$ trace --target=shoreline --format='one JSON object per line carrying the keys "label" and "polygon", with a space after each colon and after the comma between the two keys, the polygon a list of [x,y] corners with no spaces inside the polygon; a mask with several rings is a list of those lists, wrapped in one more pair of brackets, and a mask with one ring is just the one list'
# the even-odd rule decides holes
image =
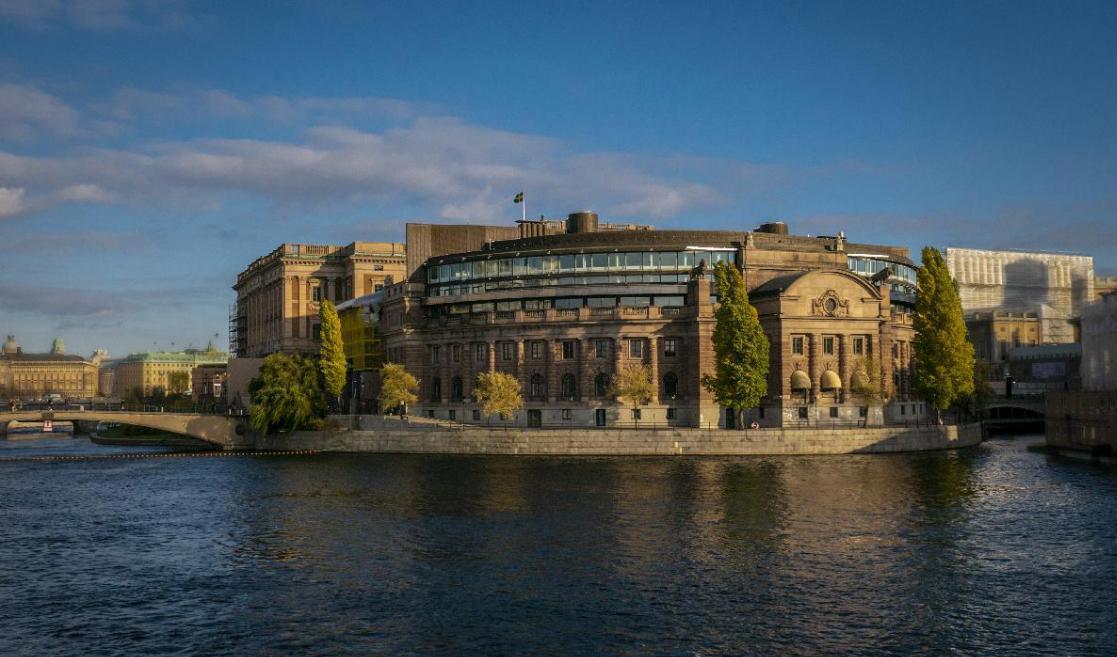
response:
{"label": "shoreline", "polygon": [[916,427],[885,427],[838,429],[765,429],[736,431],[692,429],[629,430],[497,429],[472,428],[433,430],[395,428],[378,430],[308,431],[257,437],[255,443],[256,450],[314,450],[319,452],[370,453],[607,456],[690,456],[878,454],[945,450],[974,446],[983,441],[980,423],[963,425]]}

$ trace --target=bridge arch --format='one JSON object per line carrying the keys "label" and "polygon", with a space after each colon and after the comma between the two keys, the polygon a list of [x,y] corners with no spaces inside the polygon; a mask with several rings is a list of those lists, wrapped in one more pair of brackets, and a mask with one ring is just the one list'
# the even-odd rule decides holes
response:
{"label": "bridge arch", "polygon": [[247,418],[240,416],[207,415],[184,413],[154,413],[119,411],[88,411],[60,410],[50,411],[27,410],[14,412],[0,412],[0,426],[6,431],[9,422],[14,420],[29,421],[41,421],[45,416],[57,421],[109,422],[142,427],[190,436],[224,449],[251,447],[252,441],[247,428]]}

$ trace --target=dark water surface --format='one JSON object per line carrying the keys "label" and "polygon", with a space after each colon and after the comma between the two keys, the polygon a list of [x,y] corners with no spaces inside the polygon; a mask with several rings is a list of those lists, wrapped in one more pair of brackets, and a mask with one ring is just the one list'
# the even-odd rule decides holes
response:
{"label": "dark water surface", "polygon": [[[1006,655],[1117,655],[1117,473],[1026,452],[1023,440],[1001,440],[963,451],[915,455],[781,458],[542,458],[343,455],[300,457],[197,457],[62,462],[0,461],[0,655]],[[110,453],[78,440],[3,444],[0,457],[67,450]]]}

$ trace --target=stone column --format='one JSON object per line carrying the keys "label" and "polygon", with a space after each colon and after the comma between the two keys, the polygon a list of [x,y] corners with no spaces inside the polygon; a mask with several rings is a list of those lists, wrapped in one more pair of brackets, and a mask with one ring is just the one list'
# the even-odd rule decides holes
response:
{"label": "stone column", "polygon": [[839,373],[842,383],[842,390],[839,396],[839,402],[844,402],[849,399],[853,368],[852,345],[852,337],[848,335],[844,334],[837,336],[838,343],[839,365]]}
{"label": "stone column", "polygon": [[653,388],[653,394],[649,402],[651,404],[659,404],[660,394],[659,363],[658,350],[659,342],[656,336],[649,336],[647,340],[648,358],[648,367]]}
{"label": "stone column", "polygon": [[544,378],[546,382],[547,401],[552,403],[557,401],[560,395],[561,375],[560,369],[562,342],[561,340],[551,340],[546,343],[545,358],[546,356],[546,373]]}
{"label": "stone column", "polygon": [[487,343],[486,342],[487,367],[490,373],[496,371],[496,343]]}
{"label": "stone column", "polygon": [[816,333],[810,333],[809,338],[810,350],[808,363],[809,367],[809,375],[811,379],[811,395],[810,404],[816,404],[821,393],[820,385],[821,367],[821,336]]}

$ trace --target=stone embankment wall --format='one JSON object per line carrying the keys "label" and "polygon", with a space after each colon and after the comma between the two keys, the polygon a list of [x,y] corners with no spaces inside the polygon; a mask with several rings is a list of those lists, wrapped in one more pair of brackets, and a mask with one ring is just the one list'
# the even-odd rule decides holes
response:
{"label": "stone embankment wall", "polygon": [[477,428],[451,429],[429,426],[413,429],[389,427],[376,429],[326,432],[306,432],[257,438],[257,449],[295,450],[306,449],[343,452],[539,455],[794,455],[904,452],[959,448],[978,444],[981,440],[980,425],[972,424],[963,426],[897,427],[834,429],[768,429],[737,431],[689,429],[634,430],[488,429]]}

